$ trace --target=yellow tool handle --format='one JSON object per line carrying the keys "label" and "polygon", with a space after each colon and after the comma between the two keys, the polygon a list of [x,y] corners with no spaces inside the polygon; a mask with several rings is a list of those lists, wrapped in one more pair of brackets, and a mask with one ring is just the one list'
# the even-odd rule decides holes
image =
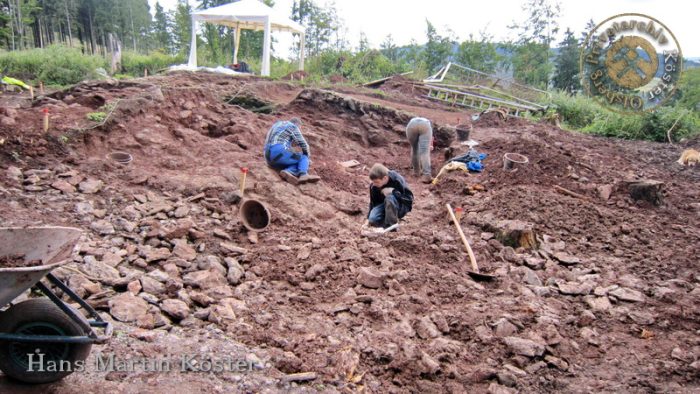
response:
{"label": "yellow tool handle", "polygon": [[478,273],[480,272],[474,255],[472,250],[460,225],[452,209],[450,204],[446,204],[447,209],[456,228],[463,242],[469,256],[470,261],[474,272]]}

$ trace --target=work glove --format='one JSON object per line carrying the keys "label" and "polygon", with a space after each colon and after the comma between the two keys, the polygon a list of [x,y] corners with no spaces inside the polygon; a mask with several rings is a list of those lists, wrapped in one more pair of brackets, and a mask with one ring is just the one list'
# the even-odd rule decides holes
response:
{"label": "work glove", "polygon": [[390,188],[391,187],[387,188],[383,188],[381,191],[384,196],[387,197],[392,194],[392,193],[394,190],[394,188]]}

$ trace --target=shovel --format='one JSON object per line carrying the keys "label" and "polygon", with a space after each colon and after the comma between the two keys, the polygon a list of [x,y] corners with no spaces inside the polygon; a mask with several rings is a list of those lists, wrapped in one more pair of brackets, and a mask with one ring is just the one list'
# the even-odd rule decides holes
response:
{"label": "shovel", "polygon": [[469,276],[476,281],[489,281],[494,280],[495,276],[483,273],[481,273],[477,264],[475,257],[471,248],[462,229],[460,224],[455,216],[455,215],[450,204],[446,204],[447,209],[454,224],[463,242],[468,254],[472,267],[472,271],[467,271]]}

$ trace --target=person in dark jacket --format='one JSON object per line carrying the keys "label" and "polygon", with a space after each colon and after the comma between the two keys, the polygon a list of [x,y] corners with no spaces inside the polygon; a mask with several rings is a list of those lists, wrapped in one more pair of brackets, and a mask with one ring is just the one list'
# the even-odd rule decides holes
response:
{"label": "person in dark jacket", "polygon": [[386,228],[398,223],[399,219],[405,216],[412,209],[413,195],[405,180],[400,174],[395,171],[387,169],[384,165],[376,163],[370,170],[369,177],[372,183],[370,186],[370,199],[368,216],[365,225],[368,224],[372,226]]}

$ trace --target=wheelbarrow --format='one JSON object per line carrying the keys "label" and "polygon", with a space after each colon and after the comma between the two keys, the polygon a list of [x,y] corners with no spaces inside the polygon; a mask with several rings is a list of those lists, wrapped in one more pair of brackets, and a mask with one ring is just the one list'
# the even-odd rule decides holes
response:
{"label": "wheelbarrow", "polygon": [[[50,272],[69,261],[73,249],[81,233],[79,229],[63,227],[30,227],[26,228],[0,228],[0,311],[0,368],[7,376],[23,382],[36,384],[56,381],[74,372],[85,370],[85,362],[93,343],[104,343],[111,338],[113,329],[111,323],[104,321],[92,307]],[[63,301],[41,281],[44,277],[87,312],[89,319]],[[32,287],[43,293],[45,297],[30,298],[13,304],[16,298]],[[100,336],[92,327],[100,328],[104,332]]]}

